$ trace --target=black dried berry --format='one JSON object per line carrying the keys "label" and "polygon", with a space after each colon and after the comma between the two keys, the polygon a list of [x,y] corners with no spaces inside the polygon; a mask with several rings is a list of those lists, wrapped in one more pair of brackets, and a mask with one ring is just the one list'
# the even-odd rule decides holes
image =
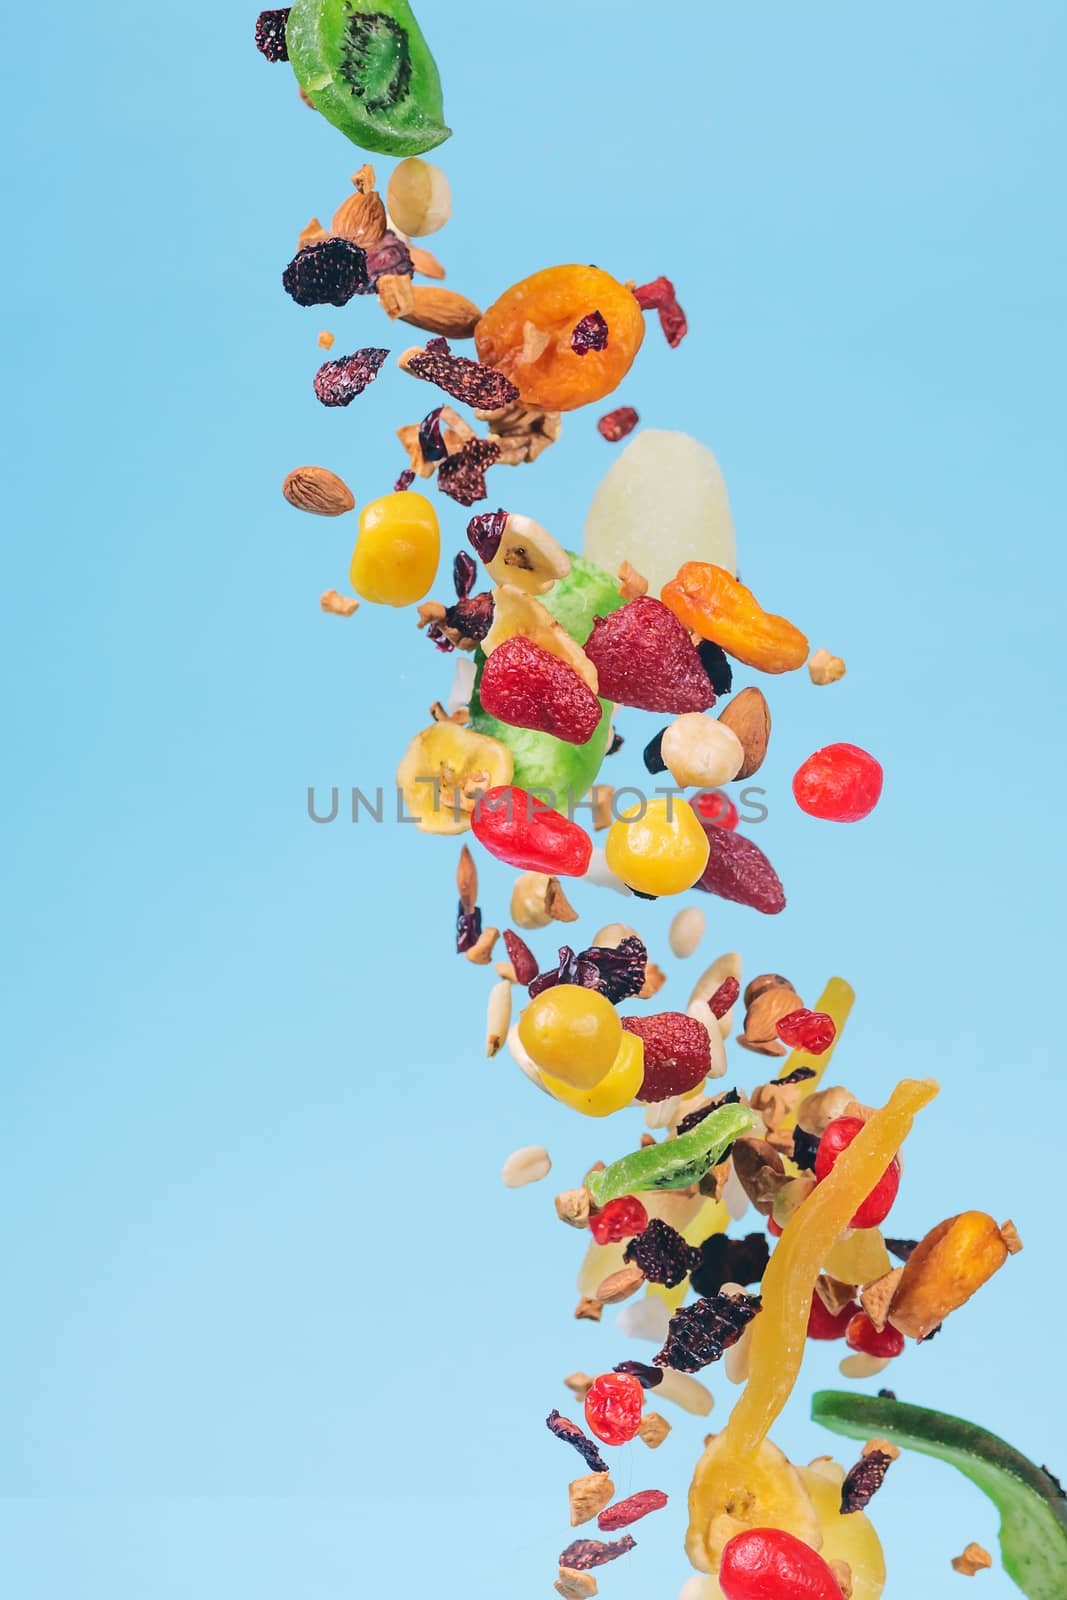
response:
{"label": "black dried berry", "polygon": [[367,281],[366,257],[362,249],[349,239],[331,238],[303,247],[284,270],[282,281],[286,291],[297,304],[305,307],[327,304],[339,307],[346,305]]}
{"label": "black dried berry", "polygon": [[898,1239],[886,1237],[884,1242],[888,1251],[903,1263],[907,1263],[910,1256],[916,1248],[918,1241],[907,1239]]}
{"label": "black dried berry", "polygon": [[769,1248],[766,1235],[762,1232],[751,1234],[740,1240],[727,1238],[724,1234],[716,1234],[703,1241],[698,1250],[699,1262],[691,1271],[692,1286],[697,1293],[706,1297],[716,1295],[725,1283],[734,1282],[744,1286],[760,1282],[769,1260]]}
{"label": "black dried berry", "polygon": [[733,680],[731,662],[720,646],[709,640],[701,640],[697,646],[697,652],[717,697],[731,693]]}
{"label": "black dried berry", "polygon": [[579,1426],[561,1415],[558,1410],[553,1409],[546,1419],[546,1425],[555,1436],[572,1445],[583,1458],[591,1472],[605,1472],[609,1470],[608,1465],[601,1455],[595,1442],[587,1436]]}
{"label": "black dried berry", "polygon": [[314,378],[315,393],[322,404],[328,407],[345,407],[374,380],[389,353],[387,349],[367,348],[348,356],[326,362],[319,369]]}
{"label": "black dried berry", "polygon": [[461,902],[457,917],[456,952],[462,954],[474,947],[482,933],[482,914],[480,908],[476,906],[468,913]]}
{"label": "black dried berry", "polygon": [[701,1123],[711,1112],[720,1108],[724,1105],[740,1103],[740,1095],[736,1089],[731,1089],[704,1106],[700,1107],[689,1113],[677,1124],[676,1133],[679,1136],[690,1131]]}
{"label": "black dried berry", "polygon": [[667,765],[662,756],[662,741],[667,730],[663,729],[652,738],[643,750],[642,757],[646,770],[654,776],[667,770]]}
{"label": "black dried berry", "polygon": [[647,1280],[671,1289],[682,1283],[701,1259],[700,1251],[687,1243],[680,1233],[661,1219],[653,1219],[642,1233],[631,1240],[624,1253],[624,1262],[636,1264]]}
{"label": "black dried berry", "polygon": [[736,1343],[762,1306],[759,1298],[746,1295],[733,1297],[717,1294],[681,1308],[670,1319],[667,1339],[662,1350],[654,1358],[655,1364],[683,1372],[693,1373],[721,1358],[725,1351]]}
{"label": "black dried berry", "polygon": [[584,1539],[575,1540],[559,1555],[559,1566],[572,1570],[585,1571],[614,1560],[634,1549],[637,1542],[629,1535],[624,1535],[622,1539],[612,1542]]}
{"label": "black dried berry", "polygon": [[426,416],[419,425],[418,434],[418,445],[424,460],[429,463],[435,463],[444,459],[447,454],[440,421],[443,407],[437,407]]}
{"label": "black dried berry", "polygon": [[613,727],[612,732],[612,740],[605,754],[612,755],[618,752],[623,747],[625,740]]}
{"label": "black dried berry", "polygon": [[286,37],[286,27],[290,8],[262,11],[257,19],[255,29],[255,42],[258,49],[270,63],[284,62],[289,60]]}
{"label": "black dried berry", "polygon": [[771,1087],[788,1086],[803,1082],[813,1078],[817,1075],[814,1068],[806,1067],[800,1067],[786,1075],[771,1081]]}
{"label": "black dried berry", "polygon": [[541,973],[529,987],[531,999],[556,984],[573,984],[596,990],[614,1004],[637,995],[644,985],[648,951],[638,936],[628,936],[616,947],[591,947],[577,954],[568,946],[560,947],[557,968]]}
{"label": "black dried berry", "polygon": [[798,1126],[793,1131],[793,1145],[792,1158],[795,1164],[803,1171],[815,1172],[815,1160],[820,1141],[818,1136],[807,1132]]}
{"label": "black dried berry", "polygon": [[663,1382],[663,1369],[634,1360],[625,1360],[612,1367],[615,1372],[636,1377],[644,1389],[653,1389]]}
{"label": "black dried berry", "polygon": [[470,597],[477,574],[477,566],[473,559],[465,551],[459,551],[453,560],[453,582],[458,599],[463,600]]}
{"label": "black dried berry", "polygon": [[842,1483],[840,1509],[842,1516],[864,1509],[881,1486],[894,1457],[880,1450],[874,1449],[866,1454],[850,1469]]}

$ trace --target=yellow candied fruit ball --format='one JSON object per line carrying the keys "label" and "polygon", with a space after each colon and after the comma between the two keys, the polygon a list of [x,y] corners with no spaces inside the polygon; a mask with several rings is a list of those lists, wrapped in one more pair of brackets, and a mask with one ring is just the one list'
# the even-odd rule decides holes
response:
{"label": "yellow candied fruit ball", "polygon": [[412,490],[390,493],[365,505],[359,516],[359,532],[349,571],[353,589],[368,602],[398,607],[416,603],[427,594],[436,576],[440,555],[440,532],[437,514],[431,502]]}
{"label": "yellow candied fruit ball", "polygon": [[606,857],[609,868],[631,888],[648,895],[665,896],[685,892],[697,882],[707,865],[710,848],[706,834],[688,802],[673,795],[638,803],[610,826],[606,840]]}
{"label": "yellow candied fruit ball", "polygon": [[610,1002],[598,992],[576,985],[556,985],[544,991],[533,1000],[519,1018],[519,1035],[521,1043],[538,1068],[572,1088],[582,1090],[590,1089],[608,1074],[618,1054],[623,1031],[619,1018]]}
{"label": "yellow candied fruit ball", "polygon": [[624,1030],[617,1055],[609,1071],[598,1083],[587,1089],[576,1088],[542,1071],[542,1080],[553,1096],[576,1111],[591,1117],[605,1117],[630,1104],[640,1089],[644,1075],[644,1045],[639,1037]]}

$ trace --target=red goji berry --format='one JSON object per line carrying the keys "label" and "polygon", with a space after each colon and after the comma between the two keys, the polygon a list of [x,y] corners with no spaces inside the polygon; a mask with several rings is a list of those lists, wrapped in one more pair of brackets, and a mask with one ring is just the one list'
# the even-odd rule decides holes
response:
{"label": "red goji berry", "polygon": [[609,442],[617,442],[629,435],[637,425],[640,416],[633,407],[622,406],[604,415],[597,421],[597,428],[602,437]]}
{"label": "red goji berry", "polygon": [[626,1527],[655,1510],[665,1507],[668,1502],[668,1497],[664,1492],[656,1490],[648,1490],[636,1493],[602,1511],[597,1518],[598,1527],[602,1531],[614,1531]]}
{"label": "red goji berry", "polygon": [[708,1002],[709,1008],[717,1019],[723,1018],[736,1002],[740,994],[739,980],[731,976],[725,979],[714,992]]}
{"label": "red goji berry", "polygon": [[617,1445],[627,1442],[636,1436],[641,1422],[644,1391],[638,1379],[628,1374],[606,1373],[596,1378],[586,1395],[585,1402],[586,1421],[592,1433],[604,1443]]}

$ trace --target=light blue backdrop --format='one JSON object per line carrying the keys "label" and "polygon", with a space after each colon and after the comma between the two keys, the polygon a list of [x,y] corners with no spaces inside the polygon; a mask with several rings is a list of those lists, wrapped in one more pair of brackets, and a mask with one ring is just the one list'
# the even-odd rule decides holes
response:
{"label": "light blue backdrop", "polygon": [[[310,825],[305,787],[382,783],[450,671],[403,618],[363,609],[351,623],[319,616],[318,593],[344,581],[353,525],[300,518],[278,494],[289,467],[321,460],[371,498],[401,465],[390,430],[418,415],[420,395],[391,368],[350,411],[324,412],[310,392],[320,326],[347,348],[388,338],[373,304],[301,312],[281,294],[280,273],[308,216],[330,217],[360,159],[252,49],[253,3],[183,8],[62,3],[44,25],[24,16],[2,56],[8,157],[6,468],[7,1013],[0,1126],[3,1266],[0,1587],[17,1600],[326,1600],[387,1591],[470,1600],[545,1596],[567,1531],[565,1483],[581,1465],[543,1429],[564,1373],[642,1351],[570,1316],[579,1242],[554,1222],[550,1196],[617,1140],[538,1098],[508,1063],[480,1058],[486,976],[449,957],[454,851],[402,829]],[[834,969],[858,988],[841,1075],[873,1101],[903,1072],[938,1074],[945,1091],[909,1145],[898,1231],[915,1232],[965,1204],[1015,1216],[1028,1248],[973,1306],[893,1374],[902,1395],[972,1415],[1063,1471],[1061,1226],[1060,661],[1062,647],[1063,7],[1054,0],[736,2],[459,1],[422,7],[446,83],[455,220],[434,243],[456,287],[485,303],[513,279],[552,261],[591,260],[639,281],[666,270],[678,281],[693,333],[675,354],[653,333],[622,393],[651,425],[690,429],[717,449],[731,488],[745,578],[850,664],[845,683],[816,693],[803,675],[772,685],[771,819],[759,831],[791,894],[780,920],[710,901],[709,952],[741,946],[750,972],[784,969],[809,997]],[[991,1509],[947,1469],[914,1459],[896,1466],[875,1510],[893,1565],[888,1600],[963,1594],[947,1563],[969,1538],[994,1543]],[[600,1585],[609,1600],[671,1600],[683,1578],[684,1489],[705,1425],[685,1416],[655,1457],[634,1446],[616,1473],[620,1491],[662,1484],[675,1498]],[[790,803],[788,776],[811,748],[838,737],[869,745],[888,769],[876,818],[852,831],[810,823]],[[539,465],[498,491],[571,541],[611,451],[583,414]],[[834,1446],[806,1421],[806,1394],[834,1378],[838,1349],[813,1354],[778,1438],[803,1459]],[[513,1146],[549,1144],[559,1182],[506,1194],[497,1173]],[[652,721],[628,714],[617,775],[634,774]],[[589,934],[623,903],[592,889],[576,894]],[[668,906],[641,912],[654,957],[665,959]],[[498,919],[507,875],[485,873],[485,909]],[[465,516],[442,501],[448,550],[458,548]],[[976,1580],[986,1600],[1016,1591],[996,1572]],[[684,1002],[692,973],[674,966],[666,999]]]}

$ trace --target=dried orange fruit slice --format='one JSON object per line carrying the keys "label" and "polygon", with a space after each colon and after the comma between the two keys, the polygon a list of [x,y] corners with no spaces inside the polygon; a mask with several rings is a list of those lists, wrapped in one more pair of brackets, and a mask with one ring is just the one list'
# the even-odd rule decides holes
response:
{"label": "dried orange fruit slice", "polygon": [[662,588],[661,598],[685,626],[714,642],[737,660],[770,674],[797,670],[807,659],[808,641],[801,631],[781,616],[764,611],[750,590],[724,569],[708,562],[684,562],[676,577]]}

